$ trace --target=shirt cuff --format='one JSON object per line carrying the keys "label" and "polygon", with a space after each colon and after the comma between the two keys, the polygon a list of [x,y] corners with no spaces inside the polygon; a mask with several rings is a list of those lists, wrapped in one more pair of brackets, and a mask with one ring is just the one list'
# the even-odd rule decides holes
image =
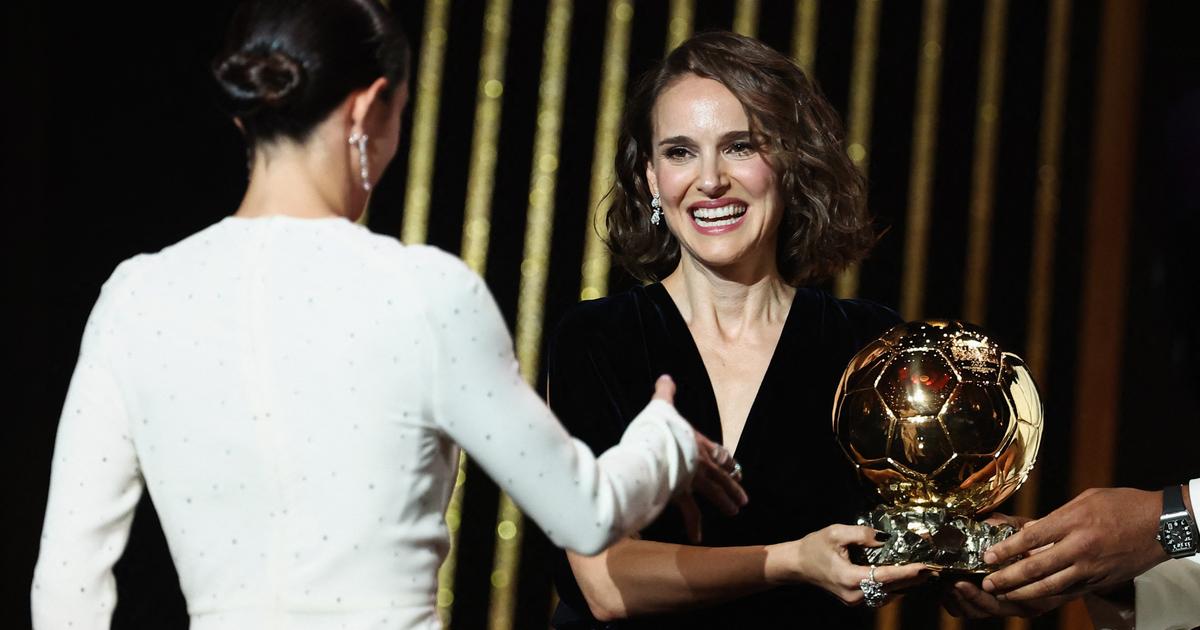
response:
{"label": "shirt cuff", "polygon": [[[1200,478],[1190,480],[1188,484],[1188,491],[1192,508],[1192,515],[1200,526]],[[1200,554],[1196,554],[1187,559],[1200,564]]]}

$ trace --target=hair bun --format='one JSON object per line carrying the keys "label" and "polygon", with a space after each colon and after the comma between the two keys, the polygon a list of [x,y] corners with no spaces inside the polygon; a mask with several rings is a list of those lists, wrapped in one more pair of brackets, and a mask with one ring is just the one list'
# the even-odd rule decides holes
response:
{"label": "hair bun", "polygon": [[299,92],[304,78],[303,67],[295,59],[281,52],[250,52],[240,51],[232,54],[219,62],[214,69],[214,74],[224,93],[233,103],[237,111],[255,110],[261,107],[281,107]]}

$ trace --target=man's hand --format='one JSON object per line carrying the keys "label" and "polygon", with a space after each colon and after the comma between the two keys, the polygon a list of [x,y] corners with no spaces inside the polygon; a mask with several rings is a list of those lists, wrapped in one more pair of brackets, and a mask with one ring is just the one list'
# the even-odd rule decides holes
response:
{"label": "man's hand", "polygon": [[1034,617],[1054,609],[1070,599],[1066,597],[1054,597],[1020,602],[1000,600],[995,595],[985,592],[970,582],[960,581],[950,586],[943,592],[942,604],[952,616],[970,618],[1015,617]]}
{"label": "man's hand", "polygon": [[1127,488],[1087,490],[1070,502],[1041,519],[1027,523],[1018,533],[988,549],[984,558],[987,563],[996,564],[1045,547],[1012,565],[990,575],[983,581],[984,591],[1000,595],[1000,600],[1027,601],[1062,595],[1075,595],[1111,587],[1131,579],[1168,558],[1155,538],[1162,507],[1162,494]]}

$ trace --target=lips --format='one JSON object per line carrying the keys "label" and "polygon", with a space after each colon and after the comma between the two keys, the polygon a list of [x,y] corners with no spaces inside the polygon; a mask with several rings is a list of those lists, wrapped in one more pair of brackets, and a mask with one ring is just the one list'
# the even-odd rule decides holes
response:
{"label": "lips", "polygon": [[694,203],[689,207],[692,226],[701,233],[710,235],[723,233],[731,231],[740,226],[749,207],[744,201],[737,199],[707,200]]}

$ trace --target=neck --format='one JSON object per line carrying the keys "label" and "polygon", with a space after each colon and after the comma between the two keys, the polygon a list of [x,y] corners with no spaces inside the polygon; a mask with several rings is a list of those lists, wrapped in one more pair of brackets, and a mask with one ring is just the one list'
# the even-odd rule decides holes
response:
{"label": "neck", "polygon": [[270,216],[289,216],[299,218],[318,218],[341,217],[356,219],[359,212],[351,209],[361,208],[365,200],[362,191],[351,191],[350,178],[344,176],[348,165],[338,163],[340,157],[322,149],[322,144],[310,142],[303,145],[294,143],[280,143],[269,148],[256,150],[247,191],[235,215],[247,218]]}
{"label": "neck", "polygon": [[743,269],[737,272],[713,269],[700,264],[684,252],[679,265],[663,282],[690,328],[714,329],[726,337],[737,338],[744,330],[757,329],[765,325],[780,324],[785,320],[796,290],[785,283],[772,262],[757,270]]}

